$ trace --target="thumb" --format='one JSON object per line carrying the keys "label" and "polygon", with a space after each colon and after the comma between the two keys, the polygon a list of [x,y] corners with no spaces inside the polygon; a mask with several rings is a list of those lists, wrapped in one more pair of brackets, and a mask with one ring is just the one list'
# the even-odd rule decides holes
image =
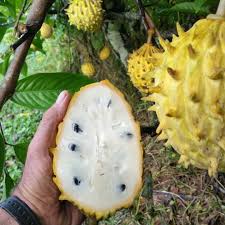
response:
{"label": "thumb", "polygon": [[54,146],[55,142],[55,137],[57,132],[57,128],[59,124],[63,119],[67,110],[69,103],[71,98],[69,93],[66,91],[62,91],[64,92],[61,92],[57,99],[55,103],[48,111],[44,113],[42,120],[39,125],[38,129],[33,139],[30,144],[28,152],[30,154],[38,154],[38,156],[48,154],[48,150],[49,148]]}

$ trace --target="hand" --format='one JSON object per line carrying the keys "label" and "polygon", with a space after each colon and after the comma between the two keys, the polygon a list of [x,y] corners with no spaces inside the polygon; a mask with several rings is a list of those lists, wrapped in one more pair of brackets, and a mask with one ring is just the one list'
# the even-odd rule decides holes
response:
{"label": "hand", "polygon": [[55,138],[57,131],[58,124],[63,120],[70,100],[70,95],[64,90],[59,96],[55,104],[45,113],[37,131],[29,146],[27,157],[22,178],[19,184],[13,194],[25,202],[39,217],[43,225],[76,225],[81,224],[84,218],[83,216],[77,208],[68,202],[60,202],[58,199],[60,193],[59,193],[58,189],[52,180],[53,175],[52,166],[52,159],[49,152],[50,148],[55,146]]}

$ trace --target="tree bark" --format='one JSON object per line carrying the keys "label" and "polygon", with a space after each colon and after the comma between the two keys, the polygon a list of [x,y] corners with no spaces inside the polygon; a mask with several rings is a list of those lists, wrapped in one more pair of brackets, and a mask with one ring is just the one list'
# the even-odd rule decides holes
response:
{"label": "tree bark", "polygon": [[220,16],[224,17],[225,15],[225,0],[220,0],[219,7],[218,5],[217,13],[215,13],[219,16]]}
{"label": "tree bark", "polygon": [[18,79],[29,49],[34,37],[40,28],[45,18],[47,12],[51,5],[53,4],[54,0],[33,0],[30,10],[28,15],[26,24],[29,29],[28,30],[30,33],[27,38],[15,51],[14,57],[9,66],[4,79],[0,87],[0,109],[1,109],[5,102],[12,96],[15,91]]}

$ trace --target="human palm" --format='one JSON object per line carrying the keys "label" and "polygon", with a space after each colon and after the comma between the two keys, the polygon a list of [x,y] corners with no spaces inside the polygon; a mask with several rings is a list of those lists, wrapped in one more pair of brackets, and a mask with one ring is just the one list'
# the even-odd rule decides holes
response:
{"label": "human palm", "polygon": [[42,120],[36,133],[28,148],[28,152],[22,179],[16,188],[13,194],[17,196],[22,200],[37,214],[44,225],[76,225],[81,224],[84,218],[80,211],[78,209],[68,202],[60,202],[58,199],[60,193],[56,186],[52,180],[53,175],[52,166],[52,160],[49,149],[55,146],[55,138],[57,131],[58,124],[62,121],[66,112],[70,99],[70,95],[65,91],[61,93],[56,102],[44,115]]}

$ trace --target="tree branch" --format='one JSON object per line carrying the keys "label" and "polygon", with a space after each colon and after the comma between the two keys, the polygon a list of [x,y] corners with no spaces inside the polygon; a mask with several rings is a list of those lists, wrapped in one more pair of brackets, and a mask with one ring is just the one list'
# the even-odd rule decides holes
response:
{"label": "tree branch", "polygon": [[142,0],[136,0],[136,2],[139,8],[141,15],[143,19],[143,20],[146,30],[150,30],[150,29],[154,30],[157,36],[160,37],[161,37],[161,36],[153,21],[151,17],[147,12],[145,9],[145,5],[144,7]]}
{"label": "tree branch", "polygon": [[225,15],[225,0],[220,0],[219,5],[217,11],[216,15],[217,14],[219,16],[220,16],[224,17]]}
{"label": "tree branch", "polygon": [[1,109],[3,105],[13,94],[15,90],[18,78],[29,49],[33,39],[35,35],[40,28],[45,18],[47,12],[51,5],[53,4],[54,0],[33,0],[27,19],[26,25],[29,27],[32,27],[32,32],[26,37],[27,39],[21,43],[18,48],[16,48],[13,60],[9,66],[4,78],[3,82],[0,87],[0,109]]}

